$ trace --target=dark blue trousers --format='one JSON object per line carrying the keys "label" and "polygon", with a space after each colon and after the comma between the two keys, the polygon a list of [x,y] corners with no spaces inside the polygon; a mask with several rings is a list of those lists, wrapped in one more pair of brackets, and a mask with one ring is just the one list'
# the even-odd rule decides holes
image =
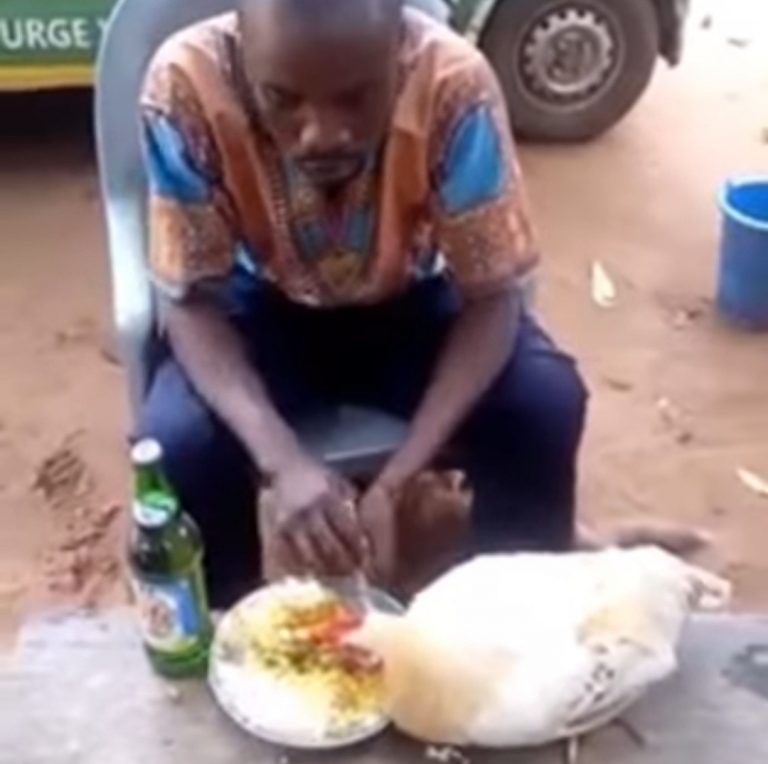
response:
{"label": "dark blue trousers", "polygon": [[[439,352],[460,306],[451,282],[439,277],[416,285],[404,295],[379,306],[320,310],[295,305],[267,286],[240,272],[232,277],[222,301],[282,415],[289,421],[342,402],[379,408],[405,418],[412,417],[429,382]],[[584,423],[587,393],[572,359],[557,349],[531,316],[523,314],[517,339],[504,370],[457,434],[451,450],[474,488],[472,551],[492,550],[511,547],[556,550],[568,548],[573,534],[577,452]],[[146,400],[138,435],[156,437],[164,447],[167,472],[187,511],[196,518],[204,534],[211,599],[218,605],[227,603],[258,580],[260,570],[255,501],[257,477],[244,449],[200,399],[178,363],[170,353],[158,368]],[[473,364],[472,348],[467,348],[466,364]]]}

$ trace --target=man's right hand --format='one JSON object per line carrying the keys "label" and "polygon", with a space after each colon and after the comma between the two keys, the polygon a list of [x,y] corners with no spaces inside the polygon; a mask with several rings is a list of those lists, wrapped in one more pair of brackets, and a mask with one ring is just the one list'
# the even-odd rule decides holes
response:
{"label": "man's right hand", "polygon": [[356,492],[349,483],[308,456],[300,455],[276,472],[273,484],[276,516],[274,526],[277,538],[272,541],[278,543],[289,567],[297,572],[331,576],[343,576],[351,574],[362,565],[364,553],[364,536],[355,511]]}
{"label": "man's right hand", "polygon": [[362,558],[363,534],[356,519],[355,492],[351,486],[301,450],[296,438],[271,401],[268,390],[246,352],[242,340],[215,299],[203,292],[192,293],[181,303],[163,303],[164,317],[175,354],[188,374],[199,394],[238,437],[261,470],[272,477],[276,507],[270,526],[276,530],[277,538],[267,539],[266,543],[278,543],[280,557],[285,557],[289,567],[297,572],[344,576],[360,566]]}

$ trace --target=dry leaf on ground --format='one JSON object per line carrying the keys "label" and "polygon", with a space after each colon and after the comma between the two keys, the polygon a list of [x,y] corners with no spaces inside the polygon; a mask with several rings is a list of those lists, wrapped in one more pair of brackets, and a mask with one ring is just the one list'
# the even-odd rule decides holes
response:
{"label": "dry leaf on ground", "polygon": [[591,296],[594,303],[600,307],[605,308],[611,308],[615,306],[617,301],[617,291],[614,283],[603,265],[598,261],[592,262],[591,279]]}
{"label": "dry leaf on ground", "polygon": [[737,474],[742,483],[753,492],[757,495],[768,499],[768,481],[751,471],[741,467],[737,469]]}

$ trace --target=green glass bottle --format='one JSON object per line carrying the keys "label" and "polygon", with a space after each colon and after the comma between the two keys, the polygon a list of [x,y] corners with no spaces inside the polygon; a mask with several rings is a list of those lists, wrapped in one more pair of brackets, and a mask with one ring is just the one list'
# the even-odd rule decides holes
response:
{"label": "green glass bottle", "polygon": [[201,535],[193,519],[183,512],[177,496],[162,471],[162,448],[156,440],[147,439],[137,443],[131,451],[135,480],[133,512],[134,525],[129,551],[129,558],[143,639],[149,660],[156,672],[167,677],[178,678],[204,675],[207,667],[209,650],[213,632],[203,574],[203,545]]}

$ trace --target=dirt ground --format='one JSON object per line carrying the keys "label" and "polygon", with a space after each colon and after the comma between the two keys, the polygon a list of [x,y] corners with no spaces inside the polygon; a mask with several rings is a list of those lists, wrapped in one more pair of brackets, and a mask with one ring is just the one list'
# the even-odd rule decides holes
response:
{"label": "dirt ground", "polygon": [[[545,321],[562,343],[576,353],[593,392],[581,481],[581,512],[601,527],[632,517],[668,518],[708,529],[716,538],[708,562],[735,580],[738,607],[756,609],[768,606],[768,500],[748,490],[736,477],[739,466],[768,477],[768,335],[743,334],[726,326],[713,312],[718,223],[715,190],[727,175],[768,171],[768,40],[755,38],[755,19],[725,20],[700,3],[695,12],[685,64],[674,72],[661,65],[648,96],[623,124],[594,144],[577,147],[524,147],[523,158],[546,255],[539,307]],[[0,356],[0,608],[7,624],[51,603],[110,604],[126,597],[119,568],[128,491],[125,444],[128,422],[120,371],[109,358],[108,277],[94,163],[89,144],[87,95],[3,98],[0,138]],[[613,309],[601,309],[590,300],[589,272],[598,258],[617,285],[618,301]]]}

